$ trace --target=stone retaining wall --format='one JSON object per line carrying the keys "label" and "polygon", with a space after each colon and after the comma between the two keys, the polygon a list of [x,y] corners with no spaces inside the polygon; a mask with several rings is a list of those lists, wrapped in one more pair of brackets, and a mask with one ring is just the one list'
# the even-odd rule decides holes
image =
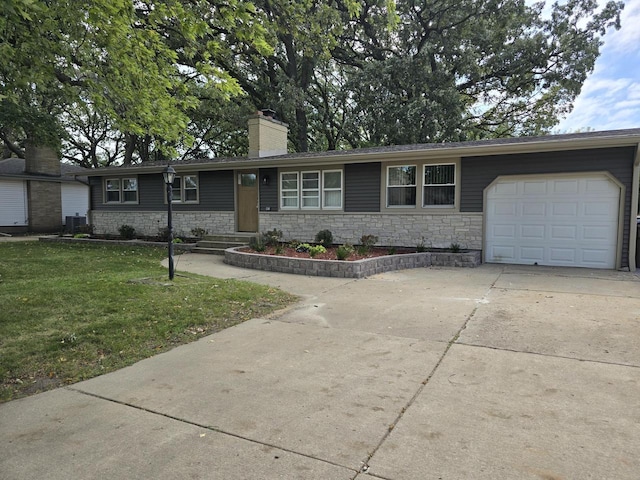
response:
{"label": "stone retaining wall", "polygon": [[[90,223],[95,226],[95,234],[118,234],[118,230],[121,225],[129,225],[135,228],[137,235],[152,236],[158,235],[158,231],[167,225],[167,211],[139,212],[105,211],[94,210],[90,212]],[[178,212],[174,211],[172,215],[173,228],[175,237],[192,236],[191,230],[195,228],[201,228],[212,234],[235,234],[235,212]]]}
{"label": "stone retaining wall", "polygon": [[260,212],[260,232],[276,229],[282,230],[285,242],[293,239],[305,242],[312,242],[319,230],[330,229],[336,243],[347,243],[358,244],[362,235],[374,235],[378,237],[377,245],[414,247],[422,243],[428,248],[447,248],[453,243],[457,243],[464,249],[482,249],[482,213],[405,214],[385,213],[357,214],[273,212]]}
{"label": "stone retaining wall", "polygon": [[384,272],[406,269],[425,267],[436,265],[443,266],[474,267],[481,264],[481,251],[475,251],[455,253],[435,252],[428,252],[408,254],[390,255],[354,261],[321,260],[298,258],[242,252],[237,248],[226,249],[224,262],[230,265],[246,268],[302,275],[347,278],[361,278]]}

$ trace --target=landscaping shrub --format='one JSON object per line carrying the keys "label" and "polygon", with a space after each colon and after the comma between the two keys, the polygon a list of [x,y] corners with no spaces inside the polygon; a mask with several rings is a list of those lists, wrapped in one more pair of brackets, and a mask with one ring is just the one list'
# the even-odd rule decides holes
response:
{"label": "landscaping shrub", "polygon": [[275,247],[279,244],[283,235],[282,230],[274,229],[269,231],[263,232],[262,237],[263,235],[263,241],[266,246],[270,246]]}
{"label": "landscaping shrub", "polygon": [[120,235],[123,239],[130,240],[134,238],[136,233],[135,228],[129,225],[124,224],[120,226],[118,230]]}
{"label": "landscaping shrub", "polygon": [[378,237],[374,235],[362,235],[358,249],[358,253],[362,255],[366,255],[377,242],[378,241]]}
{"label": "landscaping shrub", "polygon": [[354,250],[352,246],[348,244],[346,244],[339,246],[336,250],[336,258],[339,260],[345,260],[352,254]]}
{"label": "landscaping shrub", "polygon": [[311,258],[315,258],[314,257],[319,254],[326,253],[326,249],[324,246],[320,245],[314,245],[309,248],[308,252]]}
{"label": "landscaping shrub", "polygon": [[256,237],[251,237],[249,244],[252,249],[258,252],[264,252],[266,249],[266,244],[265,246],[263,235],[259,235]]}
{"label": "landscaping shrub", "polygon": [[209,233],[208,232],[208,231],[203,228],[199,227],[196,227],[191,229],[191,233],[193,237],[198,238],[202,238]]}
{"label": "landscaping shrub", "polygon": [[459,253],[461,249],[461,247],[459,243],[451,243],[449,249],[452,253]]}
{"label": "landscaping shrub", "polygon": [[331,230],[326,229],[318,232],[315,237],[315,242],[320,244],[327,248],[331,248],[333,245],[333,238]]}

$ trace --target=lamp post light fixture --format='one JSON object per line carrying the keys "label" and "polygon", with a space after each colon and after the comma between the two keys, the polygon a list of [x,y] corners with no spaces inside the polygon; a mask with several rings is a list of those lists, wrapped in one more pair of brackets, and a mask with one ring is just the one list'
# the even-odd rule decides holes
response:
{"label": "lamp post light fixture", "polygon": [[173,198],[172,185],[175,179],[176,172],[169,164],[163,171],[163,176],[166,186],[168,210],[168,218],[167,222],[168,234],[168,252],[169,274],[169,279],[173,281],[174,275],[173,246],[173,237],[172,214],[172,202]]}

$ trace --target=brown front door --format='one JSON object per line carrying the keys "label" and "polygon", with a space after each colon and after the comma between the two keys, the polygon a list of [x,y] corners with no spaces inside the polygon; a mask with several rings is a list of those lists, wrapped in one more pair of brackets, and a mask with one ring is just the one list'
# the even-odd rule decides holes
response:
{"label": "brown front door", "polygon": [[238,198],[238,231],[243,232],[258,232],[258,174],[257,170],[241,171],[237,172]]}

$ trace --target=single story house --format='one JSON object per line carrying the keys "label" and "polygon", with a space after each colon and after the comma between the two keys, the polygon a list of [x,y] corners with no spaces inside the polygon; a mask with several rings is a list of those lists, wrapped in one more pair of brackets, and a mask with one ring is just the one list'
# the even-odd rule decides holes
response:
{"label": "single story house", "polygon": [[54,152],[48,152],[44,155],[37,155],[36,162],[30,162],[20,158],[8,158],[0,161],[0,233],[50,232],[59,232],[66,223],[67,217],[86,217],[89,209],[89,189],[88,180],[84,174],[86,170],[80,167],[61,163]]}
{"label": "single story house", "polygon": [[[176,234],[188,235],[193,228],[201,228],[213,234],[282,230],[286,240],[312,241],[319,230],[330,229],[336,242],[357,243],[363,234],[379,236],[379,245],[445,247],[457,242],[462,248],[482,250],[484,262],[635,270],[640,160],[640,129],[636,129],[449,143],[408,145],[338,151],[287,154],[287,126],[262,112],[249,119],[249,156],[241,158],[192,159],[171,164],[178,174],[174,185],[173,220]],[[166,191],[161,173],[167,164],[147,163],[138,165],[106,168],[88,172],[91,191],[90,220],[98,233],[116,233],[122,224],[134,226],[139,233],[153,235],[167,223]]]}

